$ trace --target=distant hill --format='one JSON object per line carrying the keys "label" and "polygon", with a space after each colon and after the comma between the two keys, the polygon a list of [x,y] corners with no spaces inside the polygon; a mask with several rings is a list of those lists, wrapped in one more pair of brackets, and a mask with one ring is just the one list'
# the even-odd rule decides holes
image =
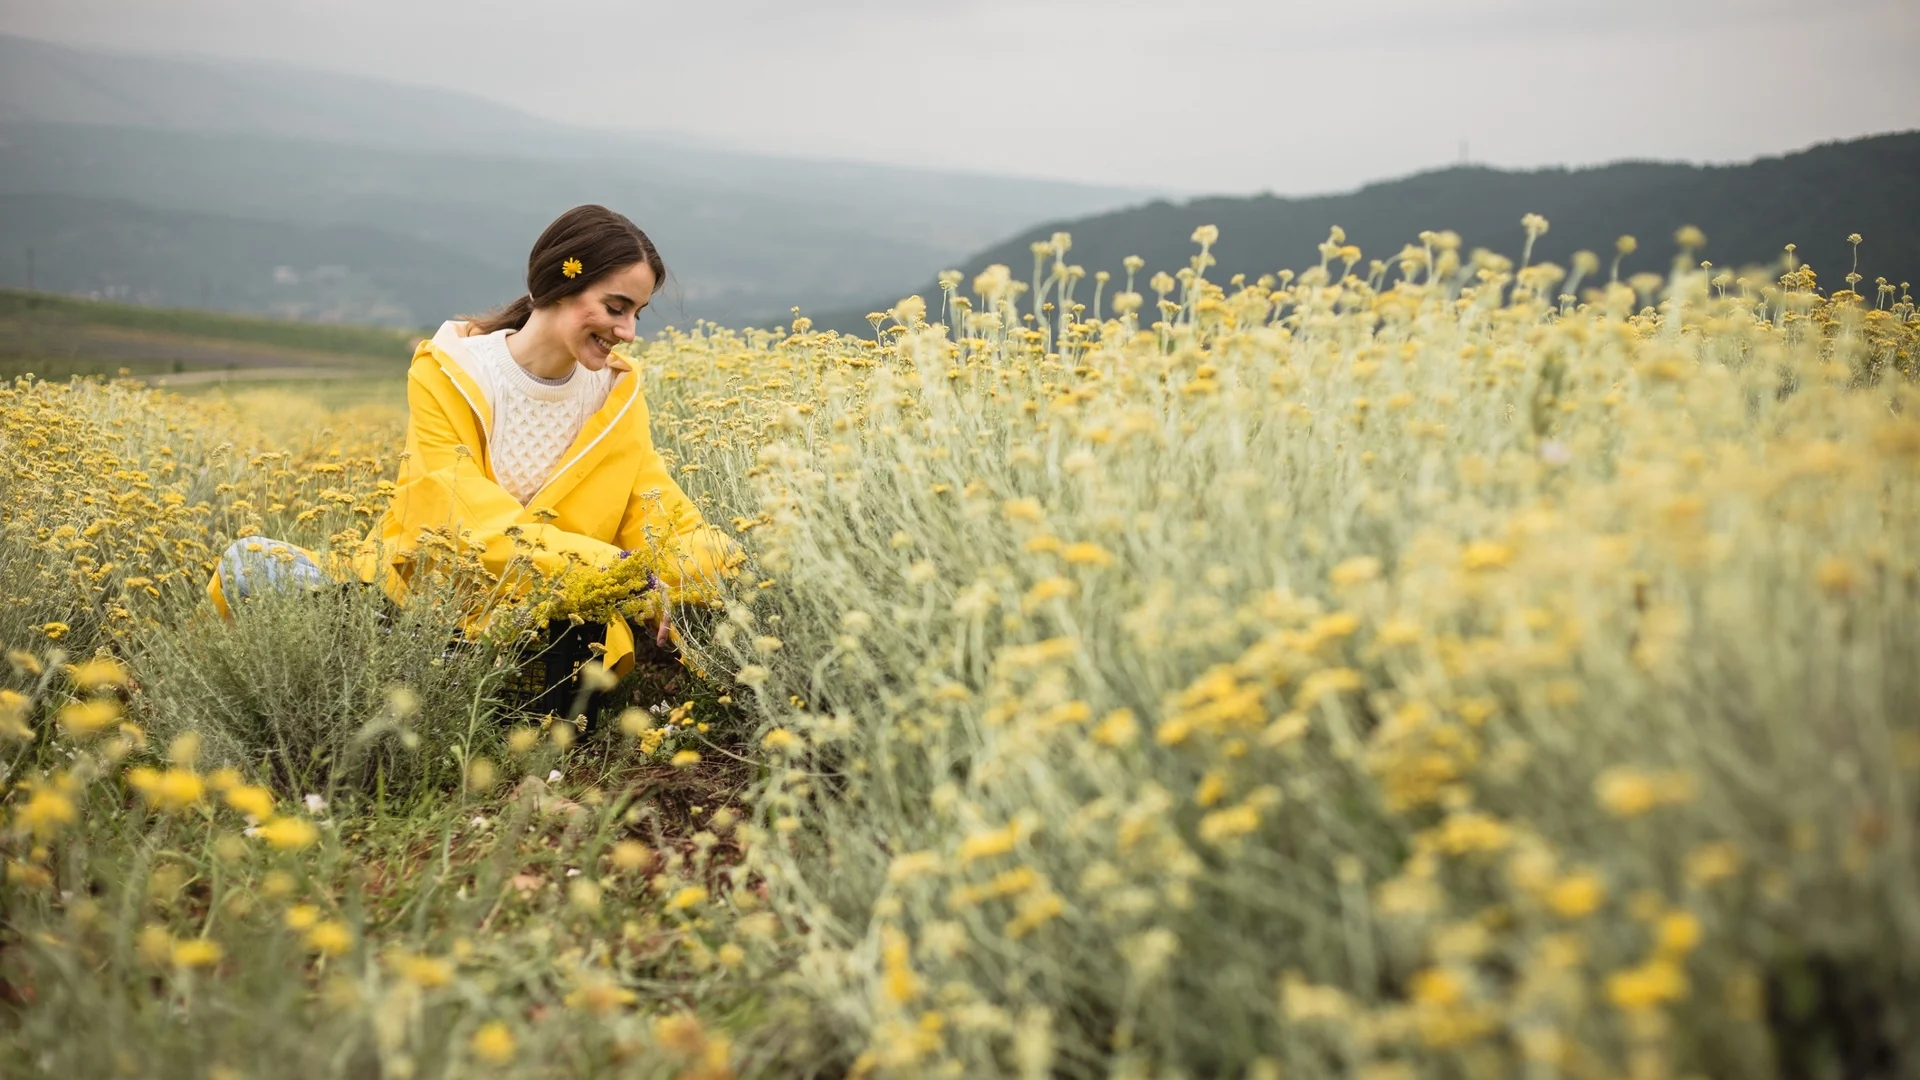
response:
{"label": "distant hill", "polygon": [[[1588,248],[1610,260],[1617,236],[1636,235],[1641,249],[1624,264],[1623,273],[1668,270],[1674,251],[1671,237],[1681,225],[1698,225],[1710,239],[1701,256],[1725,267],[1775,261],[1787,242],[1835,288],[1852,263],[1849,233],[1863,234],[1859,265],[1869,284],[1879,275],[1895,282],[1920,279],[1920,131],[1817,146],[1806,151],[1729,166],[1641,163],[1518,172],[1465,166],[1372,185],[1348,194],[1306,198],[1201,198],[1182,203],[1156,201],[1139,207],[1040,224],[957,263],[968,281],[988,264],[1005,264],[1023,279],[1032,271],[1030,244],[1060,230],[1073,234],[1069,262],[1119,275],[1126,255],[1142,255],[1148,272],[1183,268],[1196,249],[1189,238],[1197,225],[1214,224],[1221,230],[1211,281],[1313,265],[1331,226],[1340,225],[1369,258],[1389,258],[1423,230],[1454,230],[1469,247],[1484,247],[1517,258],[1523,241],[1521,215],[1534,211],[1548,217],[1552,228],[1534,247],[1533,259],[1568,265],[1574,251]],[[873,296],[868,306],[813,315],[818,326],[870,334],[864,315],[913,292],[936,299],[939,288],[925,275],[920,286]],[[775,310],[762,323],[785,321]]]}
{"label": "distant hill", "polygon": [[[386,282],[379,309],[419,322],[502,302],[518,291],[526,248],[551,216],[580,201],[600,201],[631,215],[657,239],[682,288],[663,299],[674,322],[703,316],[732,321],[764,310],[845,305],[909,280],[1035,221],[1136,203],[1148,193],[1134,189],[758,155],[645,132],[614,136],[547,121],[474,96],[421,86],[259,64],[107,53],[0,35],[0,195],[71,195],[202,216],[169,219],[171,242],[209,253],[242,225],[214,225],[213,217],[319,229],[363,230],[349,262],[338,249],[323,260],[288,247],[276,262],[302,273],[325,265]],[[417,264],[387,242],[461,253],[474,264],[450,307],[441,286],[381,268]],[[125,266],[66,254],[79,277],[109,289],[157,296],[179,283],[128,279]],[[0,249],[0,283],[23,284],[24,251]],[[7,221],[0,228],[16,233],[32,223]]]}
{"label": "distant hill", "polygon": [[503,277],[465,254],[424,241],[360,225],[315,226],[156,208],[117,200],[46,194],[0,194],[0,252],[6,252],[10,279],[24,279],[26,251],[33,251],[35,286],[42,290],[162,307],[196,307],[323,322],[366,323],[418,328],[453,314],[485,307],[503,294]]}
{"label": "distant hill", "polygon": [[0,288],[0,380],[30,373],[46,379],[124,373],[159,384],[182,386],[228,382],[345,380],[390,386],[401,382],[418,335],[380,327],[305,323],[279,318],[250,317],[179,308],[159,308]]}
{"label": "distant hill", "polygon": [[[24,235],[46,233],[50,223],[18,215],[36,199],[95,199],[98,221],[62,217],[61,226],[143,238],[192,256],[177,266],[107,257],[66,230],[35,250],[40,266],[65,268],[65,277],[41,276],[42,287],[175,299],[207,265],[228,262],[235,285],[207,299],[214,307],[264,312],[287,291],[263,280],[239,288],[239,277],[285,266],[304,276],[326,267],[381,285],[360,320],[415,325],[503,302],[522,291],[525,251],[551,217],[579,202],[602,201],[636,218],[660,246],[675,280],[654,311],[655,320],[729,319],[775,306],[845,304],[907,280],[1002,233],[841,210],[771,192],[650,182],[644,172],[586,160],[561,161],[481,153],[421,152],[240,134],[199,134],[73,125],[0,124],[0,282],[24,285]],[[244,234],[253,246],[224,260],[225,246]],[[129,233],[127,218],[137,212],[142,224]]]}

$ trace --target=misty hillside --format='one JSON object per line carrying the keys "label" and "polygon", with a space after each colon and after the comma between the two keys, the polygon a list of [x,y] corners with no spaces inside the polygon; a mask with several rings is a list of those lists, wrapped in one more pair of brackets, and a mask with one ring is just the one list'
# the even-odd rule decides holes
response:
{"label": "misty hillside", "polygon": [[[545,121],[477,97],[445,90],[260,64],[91,52],[0,34],[0,196],[56,195],[101,200],[95,232],[142,236],[149,249],[175,251],[182,260],[168,277],[94,254],[64,231],[36,250],[37,286],[150,299],[200,293],[199,279],[230,263],[236,276],[286,269],[281,276],[340,271],[383,289],[374,305],[382,318],[426,324],[448,313],[447,288],[459,289],[455,311],[490,306],[519,291],[525,251],[546,221],[578,201],[601,201],[632,216],[655,237],[678,280],[662,301],[665,316],[734,320],[772,308],[841,306],[896,287],[1032,222],[1138,202],[1140,190],[756,155],[645,133],[616,137]],[[254,303],[253,297],[279,294],[252,279],[212,294],[217,307]],[[25,250],[10,238],[0,253],[0,283],[25,284]],[[457,251],[473,265],[434,282],[419,254]],[[0,220],[0,237],[48,233],[48,223]],[[324,256],[300,245],[318,229],[341,231]],[[242,253],[223,246],[242,233],[257,240]],[[185,213],[134,215],[139,209]]]}
{"label": "misty hillside", "polygon": [[[1534,211],[1550,219],[1551,229],[1535,246],[1533,259],[1568,265],[1575,250],[1590,249],[1610,259],[1617,236],[1636,235],[1641,249],[1625,262],[1622,273],[1667,270],[1675,253],[1671,237],[1681,225],[1698,225],[1710,239],[1700,257],[1734,268],[1775,261],[1787,242],[1820,273],[1823,284],[1837,288],[1852,262],[1848,234],[1861,232],[1860,266],[1869,286],[1878,275],[1896,282],[1920,277],[1920,131],[1823,145],[1802,152],[1729,166],[1640,163],[1516,172],[1480,167],[1454,168],[1364,187],[1350,194],[1305,198],[1264,196],[1165,202],[1038,225],[957,263],[968,281],[987,265],[1004,264],[1024,279],[1032,270],[1031,244],[1061,230],[1072,234],[1071,263],[1120,275],[1127,254],[1144,257],[1148,272],[1183,268],[1196,249],[1189,237],[1203,223],[1220,227],[1211,281],[1314,265],[1330,226],[1340,225],[1369,258],[1388,259],[1423,230],[1455,230],[1469,247],[1485,247],[1517,259],[1523,241],[1521,215]],[[870,334],[864,315],[913,292],[937,299],[938,287],[924,274],[919,285],[894,295],[874,294],[867,306],[814,316],[818,326]],[[772,310],[763,321],[780,322],[782,313]],[[1090,282],[1077,295],[1091,298]]]}
{"label": "misty hillside", "polygon": [[[173,274],[231,276],[333,265],[384,283],[383,318],[428,323],[444,316],[451,287],[456,308],[469,310],[505,301],[523,289],[525,250],[549,220],[577,202],[603,201],[636,218],[659,245],[675,278],[658,312],[677,321],[698,316],[718,318],[797,302],[843,304],[916,277],[995,236],[919,218],[903,207],[889,221],[766,192],[665,185],[605,163],[478,154],[428,153],[237,134],[188,134],[74,125],[0,124],[0,197],[21,198],[52,193],[100,201],[93,232],[134,230],[178,254]],[[93,249],[72,233],[61,233],[35,249],[40,286],[149,299],[178,294],[179,283]],[[22,273],[22,247],[9,241],[0,251],[0,280],[15,281]],[[279,247],[256,242],[243,253],[226,245],[240,235],[282,237]],[[214,295],[215,306],[252,311],[265,308],[231,306],[255,292],[243,289]],[[44,223],[3,219],[0,236],[44,228]],[[420,258],[426,251],[446,256],[440,269]],[[140,214],[138,225],[123,219],[134,210],[168,212]],[[331,232],[324,252],[310,241]]]}
{"label": "misty hillside", "polygon": [[[353,224],[317,227],[156,208],[113,200],[46,194],[0,194],[0,251],[20,253],[17,275],[24,276],[24,250],[33,248],[37,289],[164,307],[188,307],[251,313],[312,321],[423,327],[430,311],[446,316],[490,307],[501,294],[501,276],[450,249]],[[416,306],[401,307],[394,298],[403,297]],[[287,262],[292,251],[301,254],[297,264]]]}

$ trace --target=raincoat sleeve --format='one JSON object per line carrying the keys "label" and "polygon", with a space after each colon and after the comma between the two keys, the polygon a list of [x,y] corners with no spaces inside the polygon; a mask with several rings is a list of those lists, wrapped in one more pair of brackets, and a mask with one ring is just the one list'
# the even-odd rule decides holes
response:
{"label": "raincoat sleeve", "polygon": [[694,503],[674,481],[652,441],[647,415],[643,411],[636,424],[640,465],[615,539],[620,548],[655,552],[661,559],[660,578],[678,594],[697,594],[708,592],[745,560],[736,543],[722,531],[706,523]]}
{"label": "raincoat sleeve", "polygon": [[409,378],[408,462],[391,502],[381,537],[384,559],[397,571],[418,552],[421,531],[449,528],[476,551],[486,571],[498,578],[516,555],[526,553],[542,574],[557,572],[576,560],[598,568],[618,556],[617,546],[541,522],[488,475],[454,426],[445,402],[417,376]]}

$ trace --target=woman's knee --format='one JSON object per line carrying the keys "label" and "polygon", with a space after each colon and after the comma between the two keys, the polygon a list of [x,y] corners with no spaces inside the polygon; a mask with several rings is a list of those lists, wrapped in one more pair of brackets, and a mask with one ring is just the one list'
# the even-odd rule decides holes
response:
{"label": "woman's knee", "polygon": [[218,571],[223,589],[229,601],[241,600],[260,593],[311,589],[326,585],[326,574],[304,551],[287,542],[254,536],[237,539],[225,549],[219,562]]}

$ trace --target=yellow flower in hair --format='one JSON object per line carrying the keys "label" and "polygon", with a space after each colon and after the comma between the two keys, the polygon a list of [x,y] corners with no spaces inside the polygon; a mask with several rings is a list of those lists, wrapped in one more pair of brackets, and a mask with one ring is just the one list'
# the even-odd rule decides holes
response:
{"label": "yellow flower in hair", "polygon": [[561,271],[564,276],[571,279],[579,275],[584,269],[583,264],[576,258],[569,258],[562,264]]}

